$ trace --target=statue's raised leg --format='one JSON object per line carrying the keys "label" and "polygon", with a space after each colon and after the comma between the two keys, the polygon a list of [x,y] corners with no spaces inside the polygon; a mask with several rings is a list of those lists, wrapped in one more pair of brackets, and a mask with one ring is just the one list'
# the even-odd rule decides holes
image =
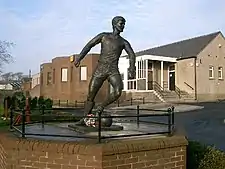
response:
{"label": "statue's raised leg", "polygon": [[[92,113],[92,110],[94,106],[95,105],[94,100],[98,92],[105,80],[105,78],[101,77],[97,77],[93,76],[91,79],[90,83],[89,84],[89,90],[87,98],[87,101],[85,102],[84,111],[84,116],[85,116]],[[75,124],[79,125],[85,125],[84,120],[84,118],[83,118],[78,122]]]}
{"label": "statue's raised leg", "polygon": [[116,101],[121,96],[123,87],[123,83],[121,77],[121,75],[120,74],[116,74],[111,76],[108,78],[109,83],[112,85],[113,91],[108,95],[107,99],[97,106],[97,111],[98,113],[102,113],[104,110],[104,108]]}

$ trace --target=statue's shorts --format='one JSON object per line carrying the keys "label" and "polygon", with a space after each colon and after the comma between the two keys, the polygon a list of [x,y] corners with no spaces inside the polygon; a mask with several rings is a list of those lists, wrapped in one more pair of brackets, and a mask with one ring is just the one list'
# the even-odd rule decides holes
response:
{"label": "statue's shorts", "polygon": [[117,65],[113,66],[115,65],[106,64],[108,65],[100,64],[96,67],[96,68],[93,74],[94,77],[99,78],[104,78],[106,79],[112,76],[116,75],[120,75],[120,73]]}

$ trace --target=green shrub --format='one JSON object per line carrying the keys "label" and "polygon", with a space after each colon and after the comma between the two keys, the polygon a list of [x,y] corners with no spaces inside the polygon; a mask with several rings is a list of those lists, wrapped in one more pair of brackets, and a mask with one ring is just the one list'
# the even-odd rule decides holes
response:
{"label": "green shrub", "polygon": [[48,98],[48,99],[45,100],[45,104],[46,108],[52,108],[53,104],[53,101],[52,100]]}
{"label": "green shrub", "polygon": [[39,107],[43,105],[44,105],[45,101],[43,96],[40,96],[38,99],[38,103]]}
{"label": "green shrub", "polygon": [[1,118],[4,114],[4,109],[3,105],[0,105],[0,116]]}
{"label": "green shrub", "polygon": [[207,146],[196,141],[189,141],[189,143],[187,149],[187,169],[198,169],[199,164],[202,159],[203,159],[205,154],[207,151]]}
{"label": "green shrub", "polygon": [[7,120],[3,120],[1,117],[0,120],[0,129],[3,127],[5,127],[9,125],[9,121]]}
{"label": "green shrub", "polygon": [[187,148],[187,169],[225,169],[225,153],[218,150],[211,146],[208,146],[195,141],[189,141],[189,144]]}
{"label": "green shrub", "polygon": [[205,154],[203,159],[200,162],[198,169],[225,169],[225,153],[216,149],[215,147],[208,147],[207,149],[207,153]]}
{"label": "green shrub", "polygon": [[31,109],[33,109],[37,108],[38,100],[37,96],[36,98],[35,96],[32,100],[31,98],[30,105]]}
{"label": "green shrub", "polygon": [[[35,97],[33,98],[29,97],[29,99],[30,109],[33,110],[31,109],[42,108],[44,106],[46,108],[52,108],[53,104],[53,101],[49,98],[45,99],[44,97],[40,96],[39,98]],[[13,107],[15,109],[24,109],[26,104],[26,96],[21,92],[17,92],[11,97],[10,98],[10,103],[11,107]]]}

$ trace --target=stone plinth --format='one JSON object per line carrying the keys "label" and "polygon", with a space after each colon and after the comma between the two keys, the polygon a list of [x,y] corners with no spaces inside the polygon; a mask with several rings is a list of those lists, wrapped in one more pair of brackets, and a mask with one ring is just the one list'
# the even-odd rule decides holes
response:
{"label": "stone plinth", "polygon": [[98,144],[89,142],[72,142],[50,141],[45,141],[30,139],[22,139],[14,138],[6,133],[0,133],[1,137],[0,142],[0,165],[1,169],[23,169],[27,168],[32,169],[145,169],[149,168],[154,169],[159,169],[163,168],[172,169],[186,169],[186,151],[187,141],[184,136],[161,137],[156,138],[148,137],[144,137],[132,139],[130,138],[110,141],[107,143]]}

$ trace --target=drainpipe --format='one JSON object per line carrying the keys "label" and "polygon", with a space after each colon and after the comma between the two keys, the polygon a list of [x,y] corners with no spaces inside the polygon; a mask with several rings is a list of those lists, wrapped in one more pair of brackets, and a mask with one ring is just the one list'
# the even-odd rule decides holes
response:
{"label": "drainpipe", "polygon": [[197,57],[195,57],[194,60],[194,76],[195,90],[195,100],[197,100],[197,76],[196,65],[197,61],[196,63],[197,59]]}

